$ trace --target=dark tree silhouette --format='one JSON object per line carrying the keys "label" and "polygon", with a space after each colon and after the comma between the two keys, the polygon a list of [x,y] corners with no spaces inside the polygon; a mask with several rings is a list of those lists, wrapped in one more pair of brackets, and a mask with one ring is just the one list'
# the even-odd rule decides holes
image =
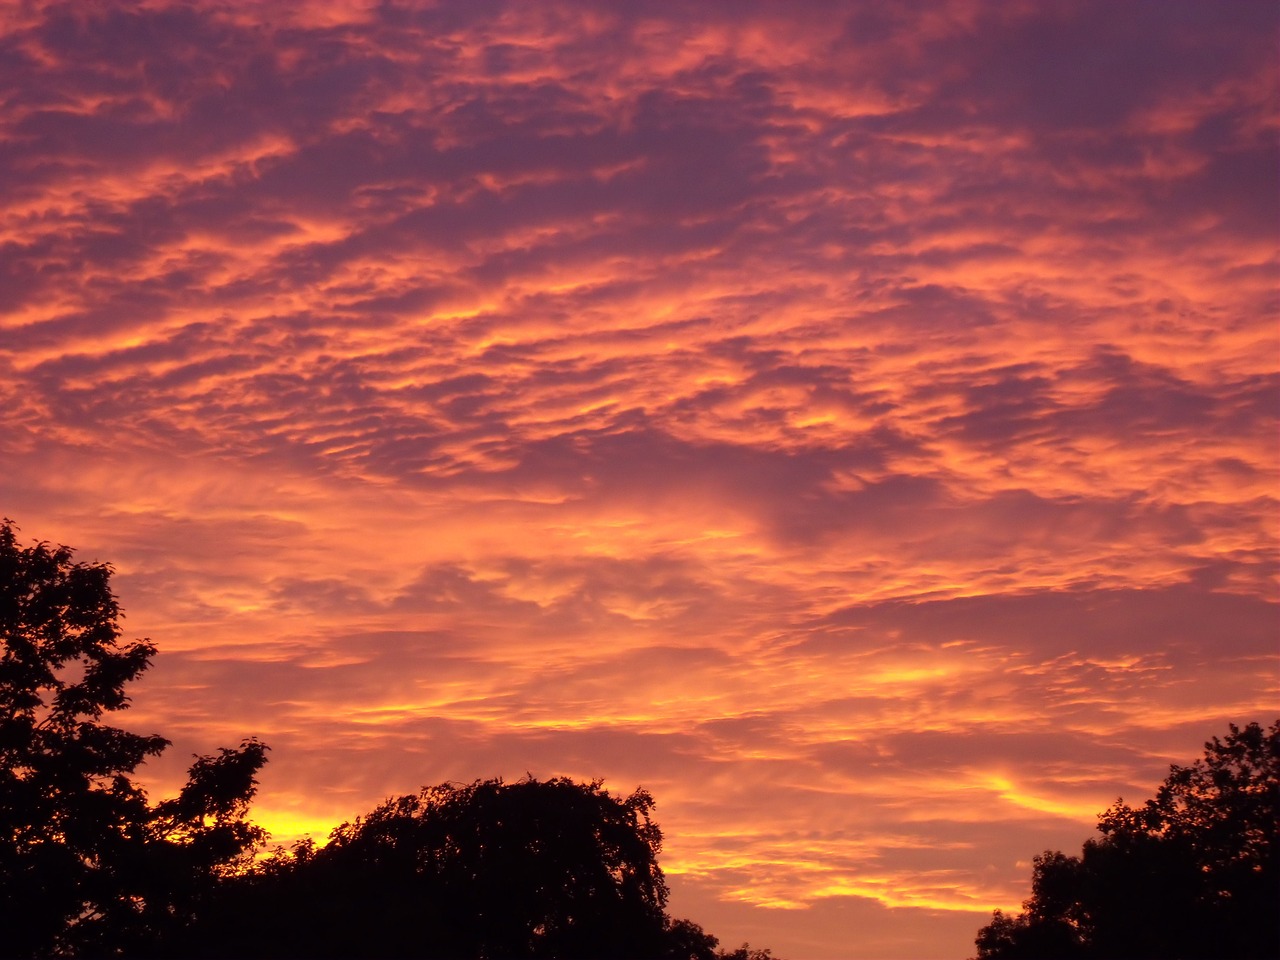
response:
{"label": "dark tree silhouette", "polygon": [[744,943],[733,951],[719,950],[715,953],[716,960],[777,960],[769,949],[760,949],[752,948],[749,943]]}
{"label": "dark tree silhouette", "polygon": [[189,919],[218,877],[242,861],[264,835],[243,819],[267,748],[251,739],[237,749],[198,759],[178,797],[152,806],[131,777],[139,765],[169,746],[164,737],[134,733],[103,723],[104,714],[128,707],[125,687],[147,668],[156,649],[147,641],[120,643],[118,603],[109,586],[110,565],[73,562],[71,549],[39,543],[25,548],[18,546],[12,521],[0,522],[0,746],[0,951],[4,956],[99,955],[143,951]]}
{"label": "dark tree silhouette", "polygon": [[1267,731],[1255,722],[1205,744],[1205,756],[1188,767],[1174,766],[1154,798],[1134,809],[1119,801],[1099,817],[1100,838],[1085,842],[1080,858],[1049,850],[1034,859],[1031,897],[1017,917],[996,912],[991,922],[975,938],[981,960],[1028,958],[1131,958],[1280,958],[1280,924],[1275,915],[1280,889],[1280,719]]}
{"label": "dark tree silhouette", "polygon": [[446,784],[388,801],[367,816],[337,828],[323,849],[306,842],[277,856],[253,873],[227,885],[221,908],[182,950],[211,956],[328,957],[570,958],[668,958],[714,960],[717,940],[689,921],[673,921],[665,915],[667,888],[657,861],[662,835],[650,816],[654,800],[642,789],[625,798],[612,797],[598,782],[578,783],[563,778],[541,781],[529,778],[511,784],[495,778],[463,786]]}
{"label": "dark tree silhouette", "polygon": [[667,887],[656,859],[663,837],[650,815],[655,803],[645,790],[615,799],[597,781],[581,784],[564,779],[442,785],[386,802],[365,817],[337,828],[325,848],[307,842],[255,864],[265,833],[245,819],[268,748],[255,739],[196,760],[178,796],[152,804],[133,778],[137,767],[169,746],[167,739],[110,726],[103,717],[128,706],[125,687],[147,669],[156,650],[148,640],[121,643],[110,565],[75,563],[71,549],[39,543],[20,548],[11,520],[0,526],[0,957],[244,957],[653,958],[657,960],[764,960],[768,951],[715,952],[718,941],[692,922],[666,916]]}

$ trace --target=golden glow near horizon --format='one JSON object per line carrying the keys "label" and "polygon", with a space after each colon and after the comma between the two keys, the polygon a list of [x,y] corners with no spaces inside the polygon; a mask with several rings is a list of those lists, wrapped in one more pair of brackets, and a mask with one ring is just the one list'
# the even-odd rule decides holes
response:
{"label": "golden glow near horizon", "polygon": [[1035,852],[1076,848],[1117,795],[1136,801],[1230,721],[1275,719],[1277,667],[1277,86],[1269,5],[938,3],[927,8],[683,6],[155,3],[3,11],[5,109],[0,116],[0,510],[29,535],[114,563],[127,634],[152,637],[162,650],[126,718],[176,743],[147,773],[158,792],[175,783],[190,756],[256,734],[272,745],[257,816],[285,844],[429,783],[501,775],[600,777],[621,793],[643,784],[657,797],[676,914],[790,957],[966,955],[991,909],[1018,906]]}

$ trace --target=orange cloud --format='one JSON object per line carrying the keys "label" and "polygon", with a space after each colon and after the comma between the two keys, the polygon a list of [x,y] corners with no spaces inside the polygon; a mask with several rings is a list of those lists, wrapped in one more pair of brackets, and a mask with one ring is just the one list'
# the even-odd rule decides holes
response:
{"label": "orange cloud", "polygon": [[643,783],[657,795],[678,912],[787,956],[962,956],[989,910],[1021,900],[1032,853],[1077,845],[1116,794],[1138,800],[1206,737],[1275,705],[1277,398],[1274,12],[1259,6],[944,3],[926,11],[816,5],[626,5],[173,4],[157,2],[0,11],[0,177],[0,505],[26,532],[114,563],[128,631],[156,639],[162,656],[136,695],[130,723],[170,735],[178,746],[151,770],[156,790],[177,782],[188,755],[256,733],[272,744],[260,817],[286,843],[427,783],[503,774],[602,776],[621,791]]}

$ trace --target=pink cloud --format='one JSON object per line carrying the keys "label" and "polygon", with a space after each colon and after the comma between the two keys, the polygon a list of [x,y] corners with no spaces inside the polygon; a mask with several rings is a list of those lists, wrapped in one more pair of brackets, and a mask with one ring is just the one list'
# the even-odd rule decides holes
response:
{"label": "pink cloud", "polygon": [[163,653],[136,696],[132,721],[179,744],[152,772],[158,786],[180,777],[186,756],[255,733],[274,745],[260,801],[281,839],[359,814],[384,797],[447,778],[562,773],[655,790],[679,912],[788,957],[962,955],[991,908],[1020,901],[1032,853],[1078,844],[1117,791],[1137,800],[1208,736],[1274,705],[1276,395],[1274,10],[1264,4],[939,4],[928,9],[704,4],[180,5],[43,5],[0,14],[0,459],[0,505],[24,531],[114,563],[128,631],[153,636]]}

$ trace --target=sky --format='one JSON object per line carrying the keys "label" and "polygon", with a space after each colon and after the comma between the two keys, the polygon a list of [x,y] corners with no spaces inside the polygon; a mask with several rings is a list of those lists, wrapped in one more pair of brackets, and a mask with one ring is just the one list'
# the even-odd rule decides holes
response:
{"label": "sky", "polygon": [[157,796],[179,783],[192,756],[257,735],[272,747],[254,813],[286,845],[431,783],[562,775],[655,795],[673,914],[792,960],[971,956],[977,927],[1029,895],[1030,857],[1047,848],[1076,851],[1117,796],[1136,803],[1226,726],[1280,715],[1278,168],[1280,7],[1269,2],[676,2],[14,2],[0,6],[0,505],[30,540],[72,544],[80,560],[112,562],[126,637],[150,637],[161,651],[119,722],[174,742],[142,775]]}

